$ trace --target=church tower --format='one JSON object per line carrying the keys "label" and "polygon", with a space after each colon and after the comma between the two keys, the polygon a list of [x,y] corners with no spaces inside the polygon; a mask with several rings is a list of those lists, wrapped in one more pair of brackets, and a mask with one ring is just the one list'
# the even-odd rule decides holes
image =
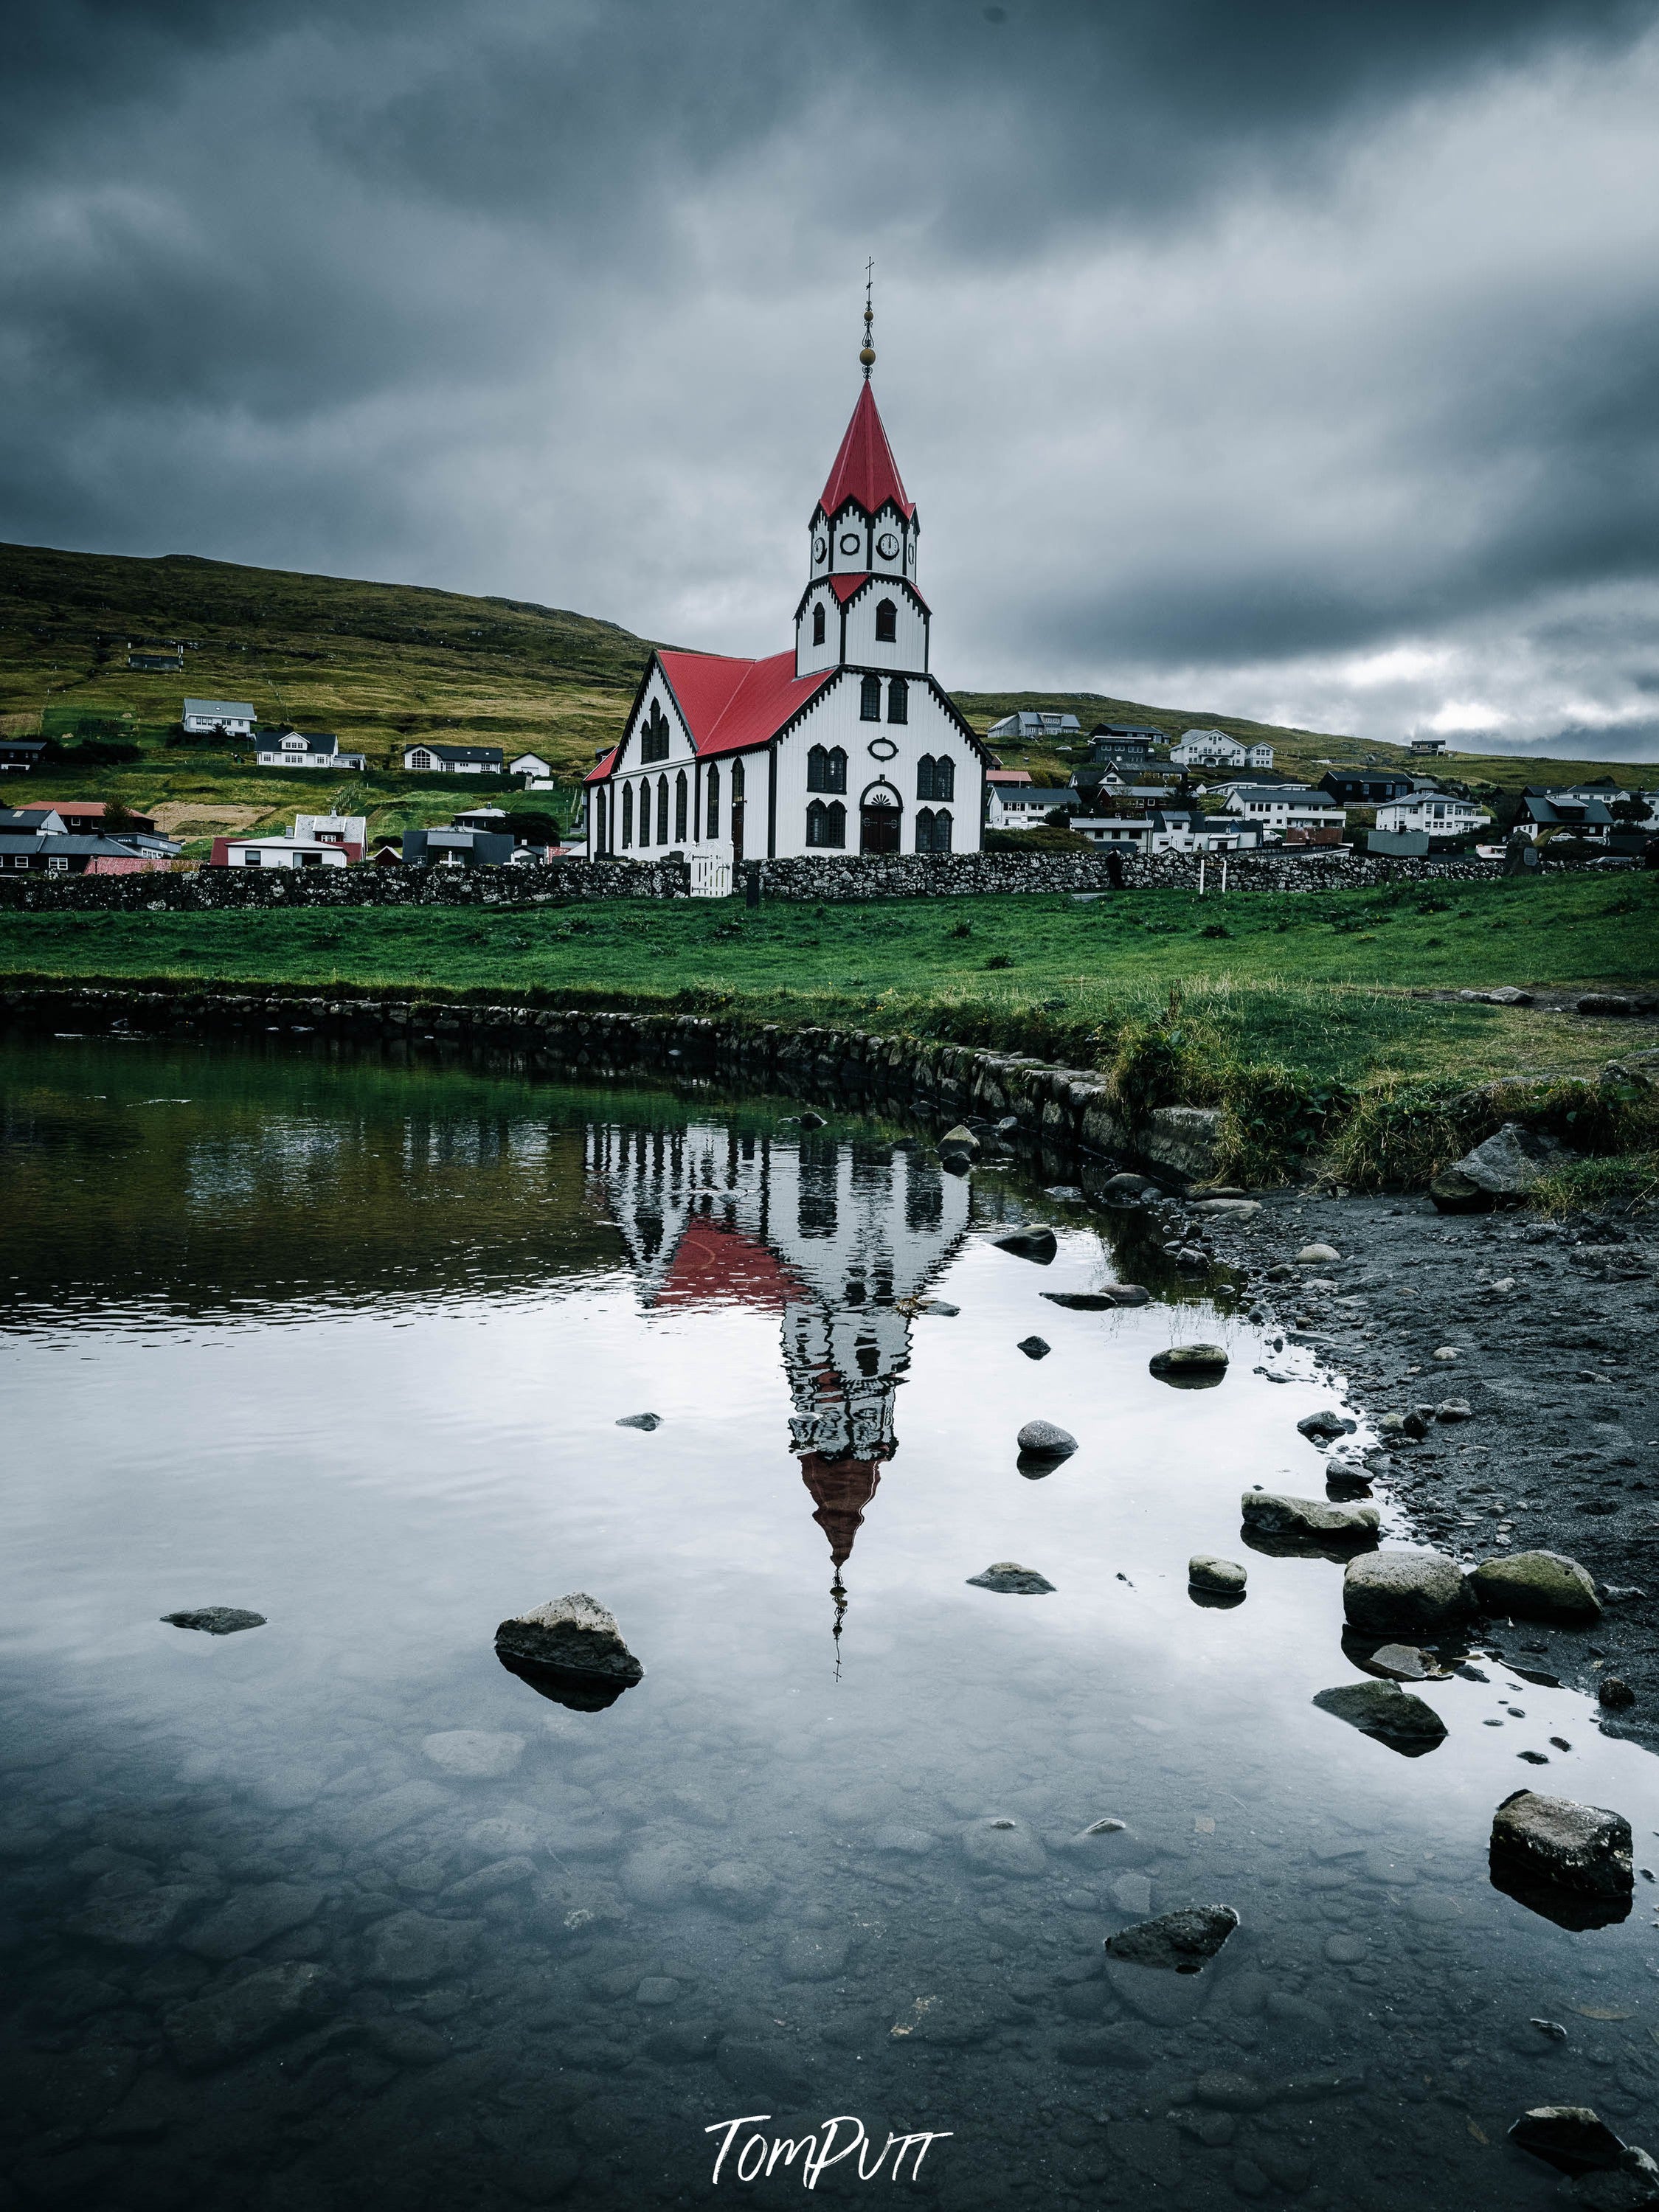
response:
{"label": "church tower", "polygon": [[796,675],[847,666],[913,675],[927,672],[929,612],[916,586],[920,518],[903,486],[869,381],[875,357],[872,337],[873,310],[866,301],[861,361],[864,380],[846,432],[809,523],[809,582],[796,614]]}

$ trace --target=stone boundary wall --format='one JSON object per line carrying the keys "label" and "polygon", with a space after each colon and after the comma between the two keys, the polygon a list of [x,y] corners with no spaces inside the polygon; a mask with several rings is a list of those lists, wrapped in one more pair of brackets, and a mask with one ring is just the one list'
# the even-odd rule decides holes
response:
{"label": "stone boundary wall", "polygon": [[1018,1141],[1053,1155],[1139,1165],[1176,1185],[1214,1174],[1221,1129],[1217,1109],[1177,1106],[1156,1109],[1146,1126],[1133,1133],[1119,1117],[1105,1080],[1097,1071],[1058,1068],[1026,1055],[857,1030],[748,1024],[739,1019],[370,997],[335,998],[216,990],[112,990],[64,984],[9,988],[0,992],[0,1024],[50,1032],[313,1037],[381,1048],[397,1061],[462,1050],[507,1054],[510,1065],[544,1073],[601,1079],[644,1073],[675,1079],[691,1077],[844,1105],[889,1105],[948,1124],[966,1115],[1018,1121]]}
{"label": "stone boundary wall", "polygon": [[[691,874],[686,862],[668,858],[648,865],[612,860],[466,870],[379,867],[256,870],[211,868],[118,878],[34,875],[0,878],[0,910],[213,911],[362,907],[416,908],[534,905],[611,898],[663,899],[690,896]],[[884,898],[1109,891],[1111,878],[1107,854],[991,854],[829,857],[759,861],[763,896],[788,902],[823,903]],[[1498,864],[1466,858],[1391,858],[1282,848],[1272,854],[1227,856],[1228,892],[1302,893],[1428,882],[1495,879]],[[1197,855],[1170,854],[1123,860],[1124,887],[1196,889],[1200,875]],[[1221,860],[1211,856],[1204,868],[1206,890],[1220,890]]]}

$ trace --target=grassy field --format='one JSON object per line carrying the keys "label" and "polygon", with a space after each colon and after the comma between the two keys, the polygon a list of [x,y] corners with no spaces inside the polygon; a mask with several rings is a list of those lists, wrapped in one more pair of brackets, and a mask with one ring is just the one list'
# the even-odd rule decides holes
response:
{"label": "grassy field", "polygon": [[[457,802],[499,794],[471,779],[422,784],[394,765],[417,737],[539,751],[569,791],[618,733],[652,645],[614,624],[531,602],[246,568],[178,555],[148,561],[0,544],[0,726],[13,733],[60,734],[73,741],[94,722],[143,751],[131,765],[56,767],[28,778],[28,797],[118,799],[144,812],[170,802],[257,808],[262,830],[331,804],[369,815],[372,836],[446,818]],[[1273,743],[1279,767],[1317,779],[1325,764],[1407,757],[1398,747],[1364,745],[1352,738],[1257,724],[1206,708],[1177,709],[1107,695],[957,693],[957,704],[979,732],[1018,706],[1075,711],[1086,730],[1099,720],[1136,721],[1174,732],[1198,725]],[[227,752],[166,746],[185,695],[248,699],[264,720],[338,732],[346,748],[368,756],[371,774],[342,778],[252,768]],[[1560,763],[1458,754],[1443,763],[1447,774],[1492,791],[1605,772],[1629,788],[1644,784],[1644,772],[1628,763]],[[127,645],[157,640],[186,641],[183,676],[129,671]],[[1010,748],[1003,757],[1044,781],[1064,782],[1083,751]]]}

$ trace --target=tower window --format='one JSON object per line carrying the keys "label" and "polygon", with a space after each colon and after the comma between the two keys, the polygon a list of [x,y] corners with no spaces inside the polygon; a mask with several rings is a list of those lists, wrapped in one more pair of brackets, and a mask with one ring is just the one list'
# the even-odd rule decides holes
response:
{"label": "tower window", "polygon": [[663,845],[668,844],[669,801],[669,786],[667,777],[659,778],[657,793],[657,843]]}
{"label": "tower window", "polygon": [[883,599],[877,606],[875,618],[875,636],[878,641],[896,641],[896,605],[890,599]]}
{"label": "tower window", "polygon": [[825,641],[826,631],[825,609],[820,601],[814,605],[811,635],[813,645],[821,645]]}
{"label": "tower window", "polygon": [[720,781],[718,767],[711,765],[708,770],[706,799],[706,834],[710,838],[718,837],[720,832]]}
{"label": "tower window", "polygon": [[806,842],[809,848],[845,848],[846,841],[846,809],[840,802],[815,800],[809,805],[806,815]]}
{"label": "tower window", "polygon": [[633,787],[631,783],[624,785],[623,793],[621,843],[624,848],[632,847],[634,838],[634,808]]}
{"label": "tower window", "polygon": [[881,679],[875,675],[866,675],[862,680],[860,699],[860,719],[866,721],[879,721],[881,718]]}
{"label": "tower window", "polygon": [[888,720],[891,724],[908,724],[908,684],[905,678],[895,676],[889,684]]}
{"label": "tower window", "polygon": [[684,771],[680,771],[676,777],[674,809],[675,824],[674,840],[677,844],[683,844],[687,839],[689,802],[689,784]]}
{"label": "tower window", "polygon": [[659,702],[653,700],[647,717],[641,730],[641,759],[647,763],[665,760],[670,754],[670,726]]}
{"label": "tower window", "polygon": [[844,793],[847,787],[847,755],[841,747],[829,749],[815,744],[810,749],[807,758],[807,789],[817,792]]}

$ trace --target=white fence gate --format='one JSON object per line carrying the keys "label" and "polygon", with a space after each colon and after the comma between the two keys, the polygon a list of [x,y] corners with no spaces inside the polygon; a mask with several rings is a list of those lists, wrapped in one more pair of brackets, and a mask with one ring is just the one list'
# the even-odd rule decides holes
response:
{"label": "white fence gate", "polygon": [[691,859],[691,893],[693,896],[720,897],[731,896],[733,889],[733,866],[731,860],[713,855],[694,854]]}

